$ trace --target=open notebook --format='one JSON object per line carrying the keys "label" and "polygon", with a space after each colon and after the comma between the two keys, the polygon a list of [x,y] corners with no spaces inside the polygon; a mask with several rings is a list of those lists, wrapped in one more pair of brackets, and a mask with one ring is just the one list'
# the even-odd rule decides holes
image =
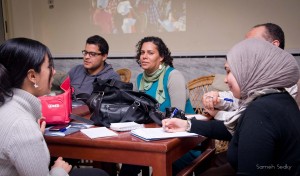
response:
{"label": "open notebook", "polygon": [[196,137],[199,135],[195,133],[183,132],[179,132],[169,133],[164,131],[163,128],[140,128],[138,129],[132,130],[131,133],[132,135],[142,139],[146,141],[158,140],[171,138],[180,137]]}

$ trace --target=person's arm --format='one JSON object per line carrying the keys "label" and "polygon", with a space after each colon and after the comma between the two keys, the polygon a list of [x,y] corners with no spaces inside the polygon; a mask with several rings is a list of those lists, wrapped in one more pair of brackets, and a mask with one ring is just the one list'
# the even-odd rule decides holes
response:
{"label": "person's arm", "polygon": [[218,120],[225,121],[228,119],[229,119],[233,116],[236,115],[237,111],[237,110],[233,111],[219,111],[215,114],[214,119]]}
{"label": "person's arm", "polygon": [[[276,136],[281,134],[275,134],[276,128],[272,123],[270,115],[266,110],[260,107],[256,106],[248,106],[245,112],[245,115],[242,120],[238,130],[238,145],[237,153],[238,163],[237,174],[261,175],[265,175],[272,170],[264,169],[257,169],[261,166],[271,166],[272,164],[271,162],[273,158],[275,150],[275,140]],[[235,135],[233,139],[236,137]]]}
{"label": "person's arm", "polygon": [[223,122],[224,121],[214,120],[207,121],[197,120],[191,120],[191,128],[190,132],[193,132],[207,137],[215,139],[231,141],[232,136],[227,129]]}
{"label": "person's arm", "polygon": [[220,92],[219,93],[219,97],[222,98],[228,98],[233,100],[233,102],[223,101],[219,101],[221,102],[214,107],[218,109],[220,109],[218,110],[230,111],[236,110],[238,107],[238,102],[239,100],[234,97],[231,91],[222,91]]}
{"label": "person's arm", "polygon": [[185,107],[187,99],[187,92],[185,79],[181,72],[178,71],[178,70],[174,70],[170,73],[168,81],[168,85],[167,85],[171,101],[171,105],[172,107],[176,107],[182,110],[185,110]]}
{"label": "person's arm", "polygon": [[[20,120],[13,124],[12,127],[11,135],[7,152],[9,158],[12,163],[17,170],[19,175],[27,176],[40,175],[48,175],[49,171],[48,167],[50,158],[48,149],[43,136],[39,128],[37,123],[30,119],[25,120]],[[54,172],[59,176],[64,176],[68,175],[66,171],[62,169],[54,168],[56,170],[52,172]]]}

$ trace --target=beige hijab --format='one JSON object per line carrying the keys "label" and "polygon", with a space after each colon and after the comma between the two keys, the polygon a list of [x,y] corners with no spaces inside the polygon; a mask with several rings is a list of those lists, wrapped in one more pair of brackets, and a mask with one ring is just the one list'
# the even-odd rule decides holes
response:
{"label": "beige hijab", "polygon": [[232,73],[236,79],[241,91],[240,105],[236,114],[224,122],[229,131],[233,134],[235,130],[238,119],[241,114],[250,102],[257,97],[267,94],[284,91],[284,89],[295,85],[299,79],[299,67],[297,62],[293,56],[287,52],[277,47],[266,41],[252,38],[244,40],[234,46],[227,55],[227,61]]}

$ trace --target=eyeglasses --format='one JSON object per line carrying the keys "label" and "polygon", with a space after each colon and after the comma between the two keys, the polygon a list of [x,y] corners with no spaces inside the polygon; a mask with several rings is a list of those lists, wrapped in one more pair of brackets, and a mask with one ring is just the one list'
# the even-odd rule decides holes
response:
{"label": "eyeglasses", "polygon": [[95,57],[102,54],[101,52],[99,53],[93,52],[89,52],[85,50],[82,51],[83,56],[86,56],[87,54],[91,57]]}

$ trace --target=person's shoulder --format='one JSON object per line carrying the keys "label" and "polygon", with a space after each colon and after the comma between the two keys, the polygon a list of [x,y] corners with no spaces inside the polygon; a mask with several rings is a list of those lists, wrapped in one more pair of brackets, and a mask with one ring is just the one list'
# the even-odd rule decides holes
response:
{"label": "person's shoulder", "polygon": [[172,67],[168,68],[170,69],[170,74],[175,74],[176,75],[177,74],[182,75],[182,72],[177,69],[176,69]]}
{"label": "person's shoulder", "polygon": [[[277,118],[282,118],[282,116],[285,116],[288,111],[293,111],[293,109],[292,105],[294,101],[293,99],[288,93],[284,92],[285,93],[277,93],[269,94],[262,96],[259,97],[254,100],[247,106],[246,111],[246,112],[249,111],[266,115],[266,117],[270,116],[271,115],[273,119],[274,118],[279,117]],[[251,118],[255,118],[254,116]]]}
{"label": "person's shoulder", "polygon": [[180,78],[180,79],[184,77],[182,73],[182,72],[179,71],[179,70],[172,68],[174,69],[170,71],[169,78],[172,78],[170,77],[175,78]]}
{"label": "person's shoulder", "polygon": [[84,66],[81,64],[82,65],[77,65],[71,68],[69,72],[68,73],[69,75],[76,74],[74,73],[78,74],[78,71],[80,71],[84,70]]}

